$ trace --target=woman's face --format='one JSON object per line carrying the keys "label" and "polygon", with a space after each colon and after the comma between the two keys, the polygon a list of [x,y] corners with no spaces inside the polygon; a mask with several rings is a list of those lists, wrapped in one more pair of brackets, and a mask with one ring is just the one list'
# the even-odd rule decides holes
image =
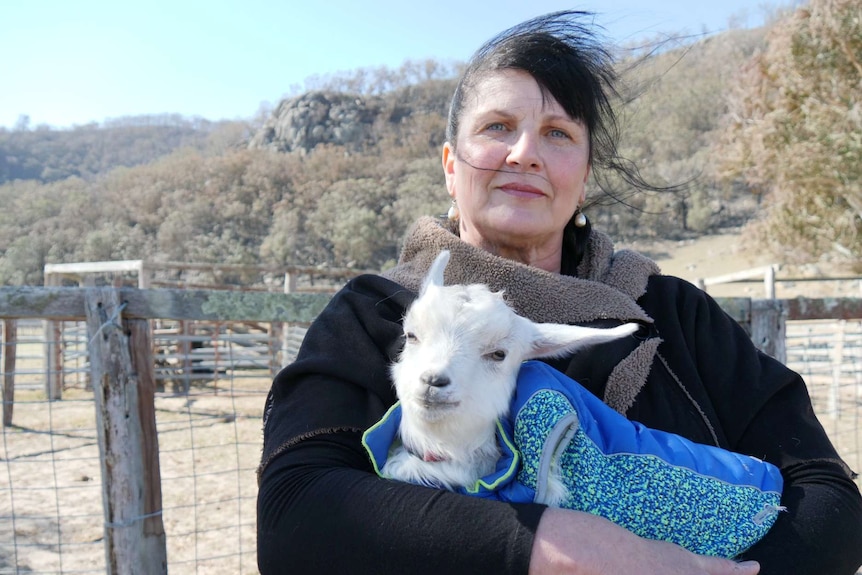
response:
{"label": "woman's face", "polygon": [[525,71],[503,70],[489,74],[479,80],[465,101],[456,142],[444,144],[443,161],[449,195],[456,199],[460,214],[460,235],[462,240],[501,256],[558,272],[562,246],[563,229],[585,197],[585,184],[590,172],[588,132],[582,122],[573,120],[551,96],[544,97],[537,82]]}

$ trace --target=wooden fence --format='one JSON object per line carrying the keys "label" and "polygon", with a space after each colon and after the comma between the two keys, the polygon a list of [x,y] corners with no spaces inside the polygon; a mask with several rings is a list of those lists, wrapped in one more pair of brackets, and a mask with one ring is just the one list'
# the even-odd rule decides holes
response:
{"label": "wooden fence", "polygon": [[856,276],[842,276],[824,277],[820,275],[809,277],[778,277],[777,273],[782,268],[780,264],[775,263],[769,265],[706,278],[696,278],[693,283],[706,292],[711,287],[725,284],[754,283],[760,283],[764,286],[764,299],[776,299],[777,286],[781,285],[790,286],[807,283],[833,284],[842,283],[851,283],[855,285],[854,291],[857,291],[862,283],[862,277]]}
{"label": "wooden fence", "polygon": [[161,485],[154,402],[155,384],[149,319],[310,322],[322,309],[330,298],[328,294],[279,294],[244,292],[94,288],[3,288],[0,292],[0,316],[8,327],[4,331],[7,347],[3,396],[3,425],[11,425],[14,405],[14,355],[7,351],[14,346],[16,330],[13,319],[36,318],[53,321],[86,319],[91,378],[96,406],[98,439],[101,464],[106,568],[108,573],[167,573],[165,533],[161,515]]}
{"label": "wooden fence", "polygon": [[[118,288],[1,288],[0,293],[0,320],[4,320],[5,356],[3,391],[4,424],[11,425],[14,403],[14,367],[15,319],[34,318],[50,321],[86,320],[89,363],[97,414],[97,426],[102,478],[105,559],[108,573],[166,573],[165,531],[161,514],[161,486],[158,438],[155,429],[154,397],[155,383],[150,321],[157,319],[310,323],[329,301],[330,294],[300,293],[289,294],[254,292]],[[785,362],[787,355],[785,344],[786,324],[789,320],[825,319],[862,319],[862,299],[753,300],[748,298],[721,298],[718,303],[744,327],[759,348]]]}

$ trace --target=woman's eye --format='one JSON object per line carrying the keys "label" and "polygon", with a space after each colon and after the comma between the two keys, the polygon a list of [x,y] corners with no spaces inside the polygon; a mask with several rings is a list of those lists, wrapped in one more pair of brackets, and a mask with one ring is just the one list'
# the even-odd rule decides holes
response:
{"label": "woman's eye", "polygon": [[491,131],[504,131],[506,128],[504,124],[499,122],[495,122],[486,126],[486,130]]}
{"label": "woman's eye", "polygon": [[570,139],[568,133],[562,130],[558,129],[552,129],[549,133],[550,137],[557,138]]}

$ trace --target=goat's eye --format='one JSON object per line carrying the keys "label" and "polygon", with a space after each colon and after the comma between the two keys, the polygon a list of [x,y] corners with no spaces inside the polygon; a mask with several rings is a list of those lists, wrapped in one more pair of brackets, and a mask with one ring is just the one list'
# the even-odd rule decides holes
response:
{"label": "goat's eye", "polygon": [[405,332],[404,335],[405,341],[408,343],[414,343],[418,342],[418,339],[414,332]]}
{"label": "goat's eye", "polygon": [[497,362],[501,362],[505,360],[507,355],[504,350],[495,350],[495,351],[485,354],[485,358],[489,360]]}

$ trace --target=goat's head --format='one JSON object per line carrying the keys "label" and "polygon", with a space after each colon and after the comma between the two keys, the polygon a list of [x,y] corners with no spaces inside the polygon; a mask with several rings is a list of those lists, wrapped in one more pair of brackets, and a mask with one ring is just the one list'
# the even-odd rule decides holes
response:
{"label": "goat's head", "polygon": [[494,421],[507,413],[521,363],[527,359],[558,356],[592,344],[628,335],[637,330],[638,324],[626,324],[609,330],[554,324],[537,324],[516,314],[504,301],[502,292],[492,292],[483,284],[444,286],[444,271],[449,259],[449,251],[442,251],[434,261],[422,285],[419,296],[408,310],[404,319],[404,348],[392,371],[396,392],[402,404],[403,425],[416,425],[423,428],[433,427],[451,436],[476,433],[478,429],[494,429]]}

